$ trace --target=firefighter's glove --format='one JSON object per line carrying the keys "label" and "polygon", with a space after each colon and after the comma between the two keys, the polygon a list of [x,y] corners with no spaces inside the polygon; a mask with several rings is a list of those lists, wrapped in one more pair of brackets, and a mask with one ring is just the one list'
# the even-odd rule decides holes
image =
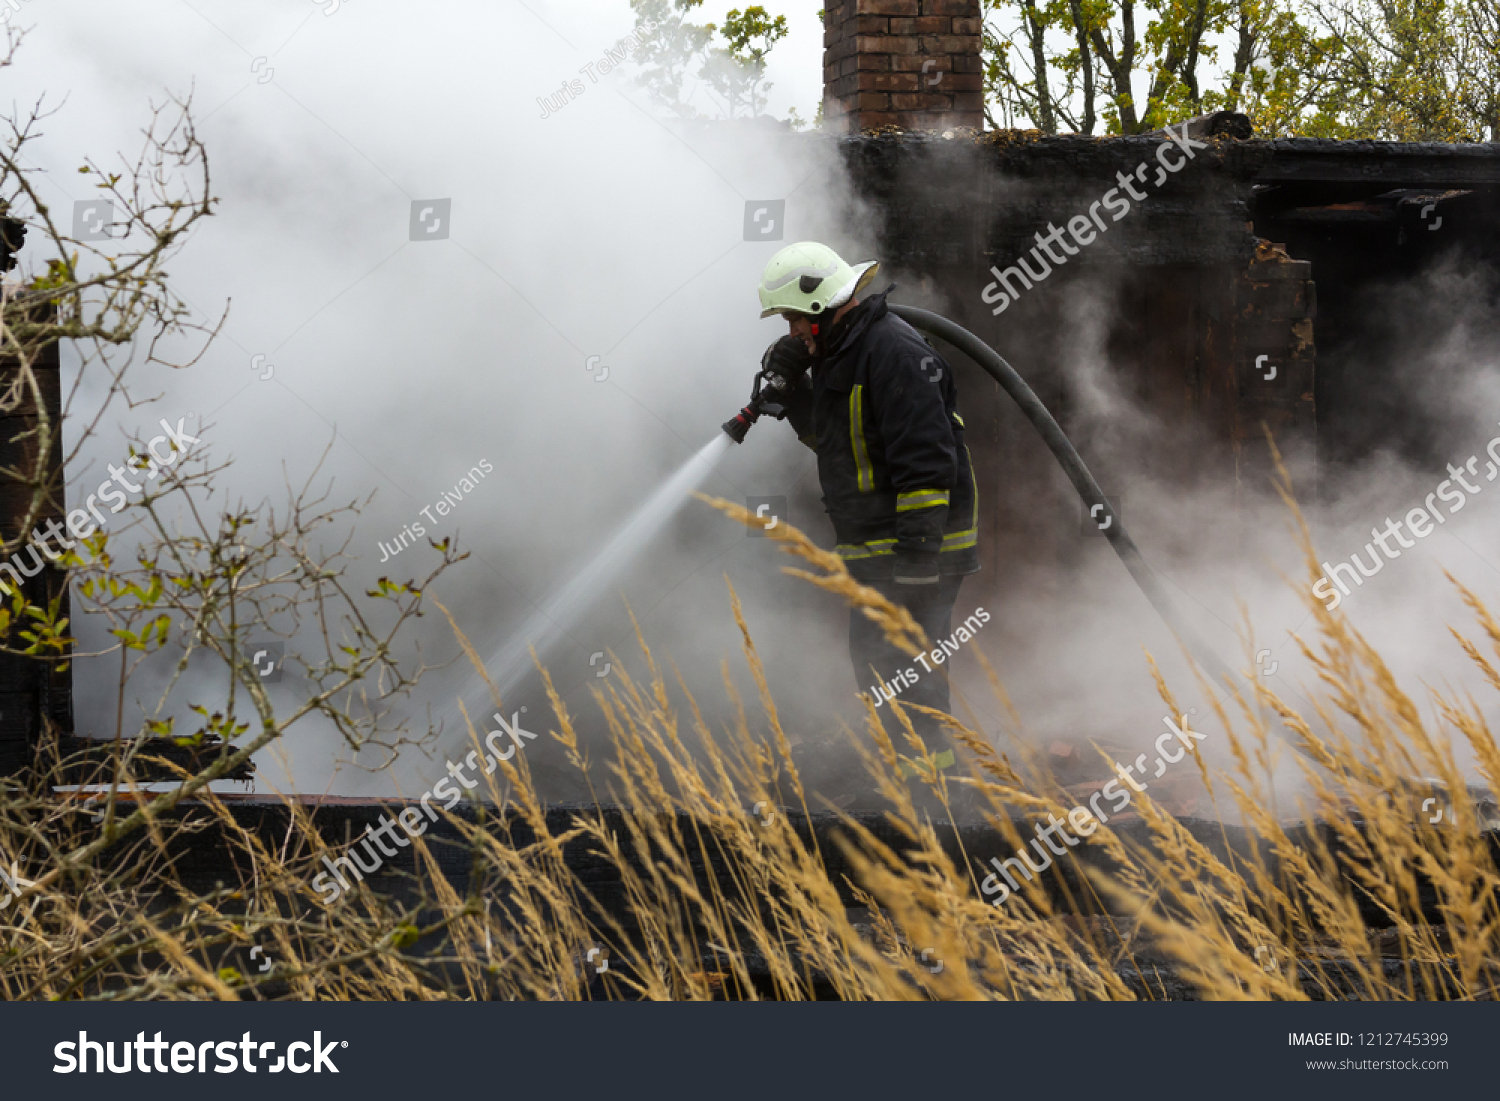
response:
{"label": "firefighter's glove", "polygon": [[774,390],[791,391],[799,385],[812,364],[812,358],[802,341],[789,333],[768,347],[762,359],[762,370],[770,377],[768,381]]}
{"label": "firefighter's glove", "polygon": [[897,555],[893,568],[892,578],[895,584],[905,587],[910,586],[913,592],[924,591],[927,586],[935,587],[939,581],[938,553],[926,554],[905,553]]}

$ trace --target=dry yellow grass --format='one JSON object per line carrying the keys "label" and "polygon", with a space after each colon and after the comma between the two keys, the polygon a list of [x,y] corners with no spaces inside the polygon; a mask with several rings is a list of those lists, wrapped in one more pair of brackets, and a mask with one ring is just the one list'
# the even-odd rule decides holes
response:
{"label": "dry yellow grass", "polygon": [[[1208,792],[1255,831],[1253,856],[1227,862],[1144,795],[1135,798],[1154,844],[1129,847],[1106,825],[1088,841],[1117,862],[1115,874],[1088,880],[1089,897],[1051,896],[1033,883],[997,908],[978,891],[971,861],[956,863],[912,798],[915,784],[945,804],[959,783],[983,793],[993,831],[1019,849],[1028,816],[1063,815],[1072,801],[1056,783],[1027,783],[1042,761],[1016,768],[975,730],[953,721],[954,737],[969,750],[966,771],[901,780],[900,764],[927,756],[898,702],[891,731],[872,706],[848,741],[891,804],[891,832],[848,819],[833,853],[782,813],[766,823],[744,811],[756,802],[813,811],[752,639],[732,589],[728,594],[758,698],[748,705],[724,678],[738,719],[730,731],[711,731],[691,689],[671,673],[687,708],[673,706],[668,673],[642,640],[646,679],[614,678],[595,698],[612,740],[607,759],[592,760],[549,678],[555,740],[592,786],[630,809],[625,814],[577,813],[560,829],[536,795],[523,753],[500,763],[484,803],[456,822],[470,852],[469,891],[456,894],[424,838],[413,842],[422,876],[405,901],[361,887],[325,906],[308,885],[327,849],[299,805],[284,836],[249,830],[212,794],[204,802],[235,858],[221,891],[190,890],[167,859],[188,840],[183,820],[153,821],[120,854],[67,864],[93,834],[76,804],[16,787],[0,795],[0,862],[65,871],[0,913],[0,990],[7,998],[629,998],[1110,999],[1162,996],[1138,952],[1144,947],[1205,998],[1493,998],[1497,974],[1497,872],[1453,747],[1467,745],[1492,791],[1500,780],[1500,754],[1477,701],[1437,697],[1443,727],[1431,730],[1375,652],[1345,621],[1314,604],[1316,633],[1303,647],[1324,685],[1315,714],[1301,715],[1262,683],[1220,692],[1214,734],[1230,748],[1234,767],[1216,772],[1194,752]],[[800,564],[793,572],[858,607],[907,648],[921,641],[911,618],[850,578],[840,562],[784,523],[771,533]],[[1300,832],[1272,808],[1262,779],[1277,736],[1265,716],[1276,715],[1302,744],[1298,761],[1312,794]],[[1500,627],[1476,595],[1463,591],[1480,630],[1476,641],[1456,632],[1456,654],[1464,654],[1500,692]],[[1455,824],[1431,828],[1414,814],[1410,776],[1438,777],[1451,795]],[[572,853],[582,845],[621,881],[624,905],[602,914]],[[252,944],[266,945],[277,966],[265,976],[227,962]],[[611,968],[602,978],[588,954],[605,944]],[[1019,729],[998,676],[986,669],[997,697]],[[741,522],[754,516],[719,500],[712,504]],[[1383,915],[1382,930],[1368,928],[1360,908]],[[1293,960],[1337,962],[1337,972],[1293,964]],[[1161,697],[1176,712],[1176,700],[1158,674]]]}

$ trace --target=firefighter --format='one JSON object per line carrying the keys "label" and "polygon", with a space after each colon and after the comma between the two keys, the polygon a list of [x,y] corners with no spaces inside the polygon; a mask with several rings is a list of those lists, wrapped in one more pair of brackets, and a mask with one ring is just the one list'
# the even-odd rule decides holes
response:
{"label": "firefighter", "polygon": [[[976,488],[951,368],[916,330],[887,309],[890,290],[859,298],[880,268],[874,261],[851,266],[827,245],[803,241],[782,249],[767,263],[759,289],[763,318],[781,314],[791,330],[766,351],[762,366],[780,392],[785,414],[801,441],[816,452],[824,504],[836,531],[836,549],[854,578],[908,609],[934,646],[951,635],[951,616],[963,577],[978,570]],[[880,703],[890,698],[949,711],[949,689],[945,666],[916,660],[890,645],[879,628],[855,608],[850,615],[849,646],[857,683]],[[953,764],[952,742],[940,722],[907,712],[940,768]]]}

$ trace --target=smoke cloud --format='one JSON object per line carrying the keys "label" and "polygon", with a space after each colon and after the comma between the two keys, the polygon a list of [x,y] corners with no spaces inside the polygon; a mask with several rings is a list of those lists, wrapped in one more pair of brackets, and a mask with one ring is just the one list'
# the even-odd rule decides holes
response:
{"label": "smoke cloud", "polygon": [[[759,318],[754,288],[763,264],[783,242],[824,238],[855,261],[877,255],[831,142],[761,124],[685,125],[661,118],[626,70],[579,77],[632,29],[625,2],[441,6],[201,3],[148,25],[129,11],[48,2],[26,9],[33,30],[11,72],[15,98],[69,97],[33,151],[60,208],[85,198],[76,165],[135,145],[148,100],[191,89],[220,207],[173,266],[176,291],[204,319],[233,303],[224,333],[194,370],[142,369],[134,392],[158,399],[148,408],[115,410],[68,477],[75,488],[118,457],[123,440],[161,417],[191,416],[204,445],[235,462],[220,482],[228,497],[281,502],[323,456],[336,499],[374,497],[348,534],[352,588],[422,576],[438,556],[427,541],[453,535],[471,556],[434,588],[480,654],[494,655],[744,403],[762,350],[784,330]],[[1317,685],[1292,636],[1310,629],[1305,577],[1279,499],[1212,462],[1205,430],[1163,416],[1121,382],[1108,354],[1116,287],[1093,276],[1031,291],[1055,298],[1069,425],[1107,490],[1124,488],[1123,519],[1192,622],[1223,656],[1301,704]],[[643,672],[626,603],[656,655],[676,666],[716,724],[731,718],[718,671],[723,662],[749,698],[725,579],[739,592],[789,730],[808,741],[861,721],[841,602],[779,572],[785,556],[700,503],[688,501],[545,657],[589,739],[605,737],[589,694],[621,669]],[[1350,414],[1371,424],[1369,452],[1326,469],[1290,455],[1299,492],[1321,556],[1347,558],[1387,516],[1401,515],[1500,430],[1493,289],[1459,263],[1385,290],[1370,306],[1390,388]],[[1003,608],[986,603],[988,578],[966,584],[955,619],[984,601],[996,617],[975,642],[1006,683],[1031,739],[1147,743],[1163,728],[1144,653],[1160,660],[1181,700],[1203,706],[1175,642],[1100,538],[1085,539],[1060,472],[1035,523],[1060,552],[1040,585],[1035,560],[1015,563]],[[1345,608],[1411,691],[1478,685],[1444,628],[1470,622],[1442,570],[1484,593],[1500,570],[1500,492],[1486,495],[1355,593]],[[283,758],[260,761],[263,786],[355,794],[423,791],[467,738],[449,725],[427,756],[408,752],[387,772],[362,772],[329,729],[311,720],[290,732]],[[786,496],[789,521],[829,545],[813,459],[784,425],[764,422],[715,463],[704,490],[730,499]],[[449,664],[403,704],[416,733],[460,698],[476,721],[494,709],[441,616],[428,616],[417,640],[428,663]],[[816,102],[820,41],[805,12],[779,55],[775,111]],[[80,659],[74,671],[78,731],[114,732],[113,659]],[[955,690],[1002,750],[1010,728],[971,654],[955,665]],[[508,688],[504,704],[546,728],[547,703],[534,676]],[[202,671],[181,699],[214,708],[224,697],[222,675]],[[554,798],[575,796],[535,742],[527,757]],[[82,423],[103,395],[86,379],[71,424]],[[167,674],[149,669],[132,690],[143,707]],[[79,622],[82,650],[102,649],[104,623]],[[1001,432],[1032,433],[1017,413],[1002,410]],[[1377,428],[1418,417],[1421,432]],[[980,483],[981,502],[1012,489]]]}

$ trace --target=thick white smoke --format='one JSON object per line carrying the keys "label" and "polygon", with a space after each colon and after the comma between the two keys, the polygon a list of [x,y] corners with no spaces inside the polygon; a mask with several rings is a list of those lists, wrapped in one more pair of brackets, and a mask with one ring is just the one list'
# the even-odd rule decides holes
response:
{"label": "thick white smoke", "polygon": [[[30,154],[48,172],[48,201],[64,209],[80,198],[80,160],[136,147],[148,100],[191,88],[220,206],[172,268],[177,292],[206,318],[233,300],[225,333],[193,371],[143,370],[136,391],[160,397],[147,410],[119,410],[85,452],[96,472],[118,459],[124,434],[191,413],[216,457],[235,459],[222,484],[232,496],[281,501],[328,449],[335,498],[377,497],[353,527],[353,588],[421,575],[437,556],[425,540],[455,533],[472,556],[435,588],[481,654],[491,654],[596,556],[610,534],[744,404],[761,350],[783,330],[758,318],[754,287],[763,263],[783,241],[823,237],[860,260],[874,255],[829,142],[758,126],[686,127],[663,121],[625,72],[579,77],[632,29],[625,1],[440,5],[197,2],[148,19],[126,8],[38,0],[23,11],[33,30],[9,74],[13,100],[69,96]],[[1183,484],[1196,428],[1151,413],[1118,383],[1109,355],[1112,288],[1060,286],[1071,418],[1106,489],[1125,488],[1125,522],[1199,631],[1237,667],[1242,604],[1277,687],[1296,699],[1314,685],[1288,634],[1309,627],[1307,612],[1281,575],[1305,585],[1280,504],[1261,486],[1229,483],[1216,470]],[[778,572],[785,558],[699,503],[688,504],[548,659],[575,712],[587,712],[604,650],[639,672],[625,599],[660,657],[669,655],[711,711],[721,697],[719,662],[740,668],[724,576],[739,589],[779,700],[802,738],[857,715],[842,603]],[[996,666],[1034,737],[1147,742],[1163,728],[1142,649],[1162,660],[1185,703],[1195,701],[1174,641],[1100,538],[1071,544],[1045,586],[1016,585],[975,644]],[[1485,592],[1499,568],[1497,486],[1351,596],[1346,608],[1410,687],[1473,683],[1442,625],[1469,622],[1440,569]],[[1477,306],[1454,321],[1453,303],[1483,301],[1458,271],[1399,291],[1410,377],[1435,381],[1408,394],[1443,431],[1431,449],[1460,463],[1500,430],[1491,316]],[[1346,559],[1388,515],[1404,514],[1447,475],[1391,452],[1322,475],[1323,505],[1305,498],[1321,555]],[[718,462],[704,489],[726,497],[787,496],[791,522],[827,541],[812,458],[783,425],[763,423]],[[305,791],[420,792],[462,740],[457,732],[373,778],[353,768],[330,730],[308,721],[287,738],[288,763],[260,762],[265,783]],[[810,113],[819,93],[821,41],[814,15],[786,4],[794,32],[776,54],[774,110]],[[75,664],[76,722],[81,733],[114,732],[113,659]],[[407,708],[417,729],[459,697],[477,718],[492,711],[479,681],[460,666],[417,693]],[[981,677],[965,658],[957,686],[999,741],[1004,724]],[[428,661],[457,659],[452,633],[435,615],[421,634]],[[546,704],[533,680],[505,699],[545,724]],[[217,705],[223,677],[202,676],[179,701]],[[1065,481],[1047,465],[1050,499],[1075,523]],[[755,230],[778,218],[774,233],[747,241],[747,213],[771,200]],[[957,618],[982,601],[988,578],[967,585]],[[102,624],[80,623],[84,650],[101,647]],[[1032,432],[1013,410],[1002,411],[1002,432]],[[100,391],[87,381],[76,412],[87,414]],[[540,106],[570,80],[584,90]],[[981,502],[1012,488],[980,483]]]}
{"label": "thick white smoke", "polygon": [[[54,3],[32,9],[34,29],[11,74],[18,101],[42,92],[71,97],[33,153],[48,172],[53,204],[71,207],[80,157],[135,148],[149,100],[193,90],[200,135],[208,146],[219,210],[173,265],[174,288],[205,318],[233,302],[225,332],[193,371],[142,370],[136,392],[160,395],[153,408],[115,413],[85,460],[117,462],[122,438],[160,416],[193,414],[205,444],[235,464],[220,483],[232,498],[283,500],[285,483],[301,484],[326,447],[336,499],[377,497],[353,527],[351,588],[422,575],[438,557],[426,540],[456,534],[471,557],[435,587],[478,649],[490,653],[595,556],[610,533],[744,403],[761,351],[783,328],[760,318],[754,290],[762,264],[784,241],[829,234],[839,180],[828,144],[753,125],[718,133],[665,122],[623,69],[594,78],[577,70],[608,56],[632,29],[628,4],[494,6],[472,3],[419,11],[397,4],[199,4],[147,25],[127,12]],[[756,628],[799,638],[770,655],[773,672],[798,671],[786,695],[823,691],[822,666],[848,674],[838,603],[790,593],[768,544],[693,501],[552,654],[554,677],[578,708],[594,680],[593,653],[614,648],[628,664],[634,651],[626,599],[650,638],[719,696],[718,663],[738,649],[723,575],[747,592]],[[810,526],[811,456],[773,423],[721,460],[704,489],[728,497],[791,495],[795,522]],[[267,782],[306,791],[420,789],[459,737],[450,731],[433,761],[407,756],[390,775],[334,774],[342,752],[329,731],[310,721],[288,737],[290,778],[270,759],[260,764]],[[816,19],[797,13],[775,110],[800,93],[804,117],[818,92]],[[79,731],[114,732],[114,664],[82,660],[74,667]],[[469,670],[457,670],[408,704],[416,729],[458,694],[475,716],[488,714],[487,693]],[[427,661],[449,661],[459,649],[437,616],[424,620]],[[746,240],[747,203],[774,200],[774,232]],[[225,690],[219,674],[192,683],[179,702],[216,706]],[[583,92],[544,113],[539,104],[564,81],[581,79]],[[533,682],[507,703],[543,716],[546,702]],[[81,623],[85,650],[102,641],[102,624]],[[131,693],[153,707],[150,669]],[[78,412],[99,395],[86,381]]]}

